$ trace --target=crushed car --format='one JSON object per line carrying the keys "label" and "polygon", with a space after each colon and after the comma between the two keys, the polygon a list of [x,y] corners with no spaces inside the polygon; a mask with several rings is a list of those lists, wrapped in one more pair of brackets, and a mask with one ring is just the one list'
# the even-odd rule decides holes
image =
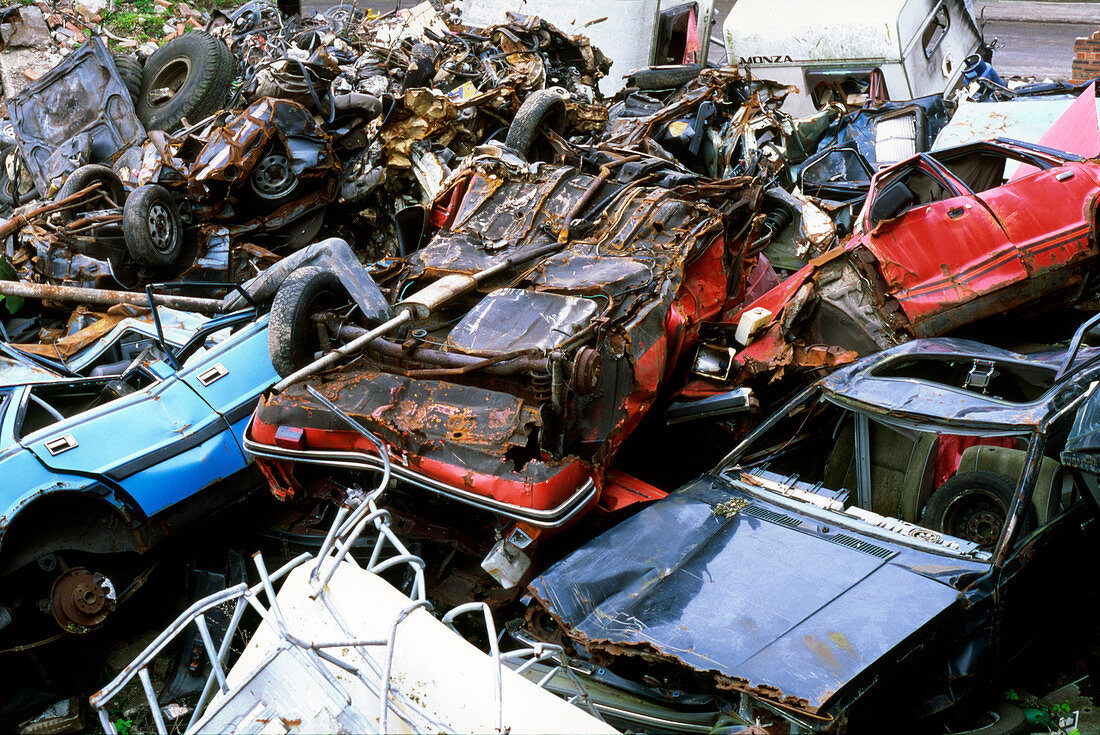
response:
{"label": "crushed car", "polygon": [[[406,257],[373,271],[383,291],[351,308],[340,279],[326,270],[299,269],[284,281],[272,306],[271,359],[284,379],[263,399],[244,437],[277,496],[296,500],[330,492],[327,475],[372,476],[380,466],[379,445],[362,433],[376,434],[396,461],[393,470],[417,515],[430,512],[425,496],[480,510],[501,536],[494,553],[508,555],[496,578],[512,588],[530,561],[506,536],[526,546],[543,530],[561,528],[595,505],[615,508],[656,497],[640,483],[633,490],[606,481],[606,474],[620,446],[656,399],[676,378],[680,359],[692,351],[702,325],[744,299],[751,270],[762,266],[736,234],[748,230],[758,191],[748,177],[674,189],[646,184],[661,175],[658,168],[641,180],[616,181],[612,163],[595,176],[570,167],[543,165],[533,169],[512,154],[499,151],[472,159],[453,177],[427,218],[437,228],[432,239]],[[335,365],[348,355],[352,363],[299,382],[310,373]],[[453,523],[453,510],[441,515]]]}
{"label": "crushed car", "polygon": [[993,315],[1027,306],[1071,303],[1096,284],[1091,275],[1097,256],[1096,197],[1100,190],[1100,168],[1083,156],[1001,138],[918,155],[875,173],[853,235],[838,247],[810,254],[809,263],[766,293],[729,316],[740,333],[728,346],[736,351],[728,371],[733,381],[747,382],[756,376],[774,376],[820,366],[819,351],[833,350],[837,364],[893,346],[912,338],[938,336]]}
{"label": "crushed car", "polygon": [[1072,562],[1096,544],[1096,479],[1063,458],[1089,441],[1071,443],[1077,414],[1094,403],[1100,379],[1100,352],[1081,344],[1100,321],[1096,316],[1081,326],[1069,347],[1026,355],[953,338],[918,340],[875,354],[819,380],[761,422],[717,467],[565,557],[529,584],[528,630],[536,639],[571,643],[597,666],[652,692],[658,703],[670,690],[724,700],[724,709],[770,732],[888,728],[938,713],[990,680],[1003,664],[1044,632],[1071,627],[1065,608],[1046,602],[1076,589],[1085,598],[1094,590]]}

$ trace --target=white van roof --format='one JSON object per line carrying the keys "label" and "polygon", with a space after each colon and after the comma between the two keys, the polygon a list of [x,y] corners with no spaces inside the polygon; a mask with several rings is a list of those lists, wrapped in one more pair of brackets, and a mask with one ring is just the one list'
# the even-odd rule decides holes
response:
{"label": "white van roof", "polygon": [[723,31],[731,64],[744,59],[750,65],[819,63],[824,62],[854,62],[877,59],[900,60],[904,48],[921,27],[922,23],[939,3],[935,0],[736,0],[724,23]]}

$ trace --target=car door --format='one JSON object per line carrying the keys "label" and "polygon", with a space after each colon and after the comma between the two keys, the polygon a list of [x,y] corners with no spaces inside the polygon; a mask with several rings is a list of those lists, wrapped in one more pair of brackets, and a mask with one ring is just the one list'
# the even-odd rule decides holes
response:
{"label": "car door", "polygon": [[[966,186],[924,154],[876,175],[864,214],[865,244],[876,257],[889,296],[897,300],[917,336],[933,336],[1000,311],[998,291],[1008,285],[1022,282],[1029,276],[1017,250],[995,218]],[[876,198],[892,183],[905,178],[922,183],[917,189],[922,192],[917,203],[892,220],[876,223],[869,216]],[[935,185],[939,186],[938,195],[932,192]]]}
{"label": "car door", "polygon": [[279,379],[271,363],[267,339],[267,315],[242,328],[212,348],[187,360],[177,375],[189,386],[212,408],[226,418],[235,441],[240,442],[247,422],[256,407],[260,394]]}
{"label": "car door", "polygon": [[131,391],[115,387],[115,393],[103,394],[111,388],[112,378],[83,379],[26,388],[21,398],[15,429],[17,439],[44,464],[55,471],[92,477],[127,494],[148,517],[192,496],[200,490],[244,467],[245,459],[224,418],[211,410],[209,405],[165,364],[156,360],[127,375]]}
{"label": "car door", "polygon": [[1037,170],[997,187],[977,194],[997,219],[1018,251],[1023,264],[1033,282],[1030,290],[1036,293],[1049,292],[1066,283],[1080,271],[1074,266],[1097,255],[1096,245],[1091,241],[1092,203],[1096,193],[1096,183],[1073,163],[1041,170]]}

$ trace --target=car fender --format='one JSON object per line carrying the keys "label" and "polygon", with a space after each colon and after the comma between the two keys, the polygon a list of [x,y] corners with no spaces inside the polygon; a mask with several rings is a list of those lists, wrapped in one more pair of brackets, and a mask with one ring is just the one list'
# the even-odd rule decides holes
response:
{"label": "car fender", "polygon": [[88,478],[58,476],[49,484],[36,487],[8,505],[0,519],[0,575],[7,574],[36,558],[40,553],[59,550],[71,550],[95,553],[143,552],[151,545],[143,517],[121,502],[112,489]]}

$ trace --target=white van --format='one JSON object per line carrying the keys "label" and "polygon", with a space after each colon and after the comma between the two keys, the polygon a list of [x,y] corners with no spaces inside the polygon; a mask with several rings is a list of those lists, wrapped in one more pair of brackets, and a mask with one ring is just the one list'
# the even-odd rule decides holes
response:
{"label": "white van", "polygon": [[904,100],[947,91],[958,86],[966,57],[980,50],[982,38],[973,16],[961,0],[736,0],[722,27],[730,63],[749,68],[757,77],[796,87],[799,93],[789,94],[782,110],[796,117],[808,116],[831,100],[859,104],[862,93],[882,99]]}
{"label": "white van", "polygon": [[462,23],[477,28],[505,22],[507,11],[543,18],[567,34],[583,34],[613,62],[609,75],[600,82],[600,92],[610,96],[624,86],[624,76],[633,70],[654,66],[706,63],[714,17],[713,0],[605,0],[596,3],[590,0],[462,0]]}

